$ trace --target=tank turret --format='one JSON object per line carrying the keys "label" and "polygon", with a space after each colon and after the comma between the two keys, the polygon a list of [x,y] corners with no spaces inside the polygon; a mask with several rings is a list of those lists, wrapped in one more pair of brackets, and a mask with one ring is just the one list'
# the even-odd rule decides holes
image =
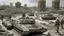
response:
{"label": "tank turret", "polygon": [[35,20],[33,19],[20,19],[20,24],[35,24]]}

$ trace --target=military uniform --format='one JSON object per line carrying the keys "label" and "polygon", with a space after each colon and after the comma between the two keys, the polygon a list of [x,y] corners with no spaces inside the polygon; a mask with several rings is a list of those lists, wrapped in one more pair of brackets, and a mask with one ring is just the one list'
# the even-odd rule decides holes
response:
{"label": "military uniform", "polygon": [[25,13],[23,13],[22,16],[24,19],[26,17]]}
{"label": "military uniform", "polygon": [[2,14],[1,18],[3,22],[3,20],[4,16]]}
{"label": "military uniform", "polygon": [[61,28],[63,29],[64,20],[62,18],[61,23]]}
{"label": "military uniform", "polygon": [[11,19],[11,15],[9,15],[9,19]]}
{"label": "military uniform", "polygon": [[59,33],[59,29],[60,23],[59,19],[57,19],[56,22],[55,26],[57,31],[57,33]]}

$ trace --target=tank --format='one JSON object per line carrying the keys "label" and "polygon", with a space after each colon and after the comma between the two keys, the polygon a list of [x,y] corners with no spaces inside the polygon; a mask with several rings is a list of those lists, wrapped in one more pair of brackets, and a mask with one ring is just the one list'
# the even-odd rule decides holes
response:
{"label": "tank", "polygon": [[36,19],[28,18],[30,19],[24,18],[26,19],[19,19],[19,21],[17,22],[15,22],[14,27],[14,29],[22,35],[31,35],[29,34],[33,35],[35,32],[35,34],[42,33],[46,32],[47,30],[48,29],[43,27],[34,20]]}
{"label": "tank", "polygon": [[27,14],[30,16],[34,16],[34,14],[32,13]]}
{"label": "tank", "polygon": [[41,18],[45,20],[55,20],[57,18],[55,17],[51,14],[46,14],[41,17]]}
{"label": "tank", "polygon": [[2,28],[0,25],[0,36],[14,36],[13,33],[9,33],[9,32],[3,29]]}
{"label": "tank", "polygon": [[10,22],[7,18],[6,20],[2,21],[2,24],[9,30],[11,30],[13,27],[12,23],[11,25],[11,20]]}

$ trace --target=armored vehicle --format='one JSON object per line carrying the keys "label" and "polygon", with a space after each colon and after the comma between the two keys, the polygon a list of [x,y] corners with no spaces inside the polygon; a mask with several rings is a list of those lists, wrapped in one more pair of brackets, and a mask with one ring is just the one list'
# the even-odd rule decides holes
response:
{"label": "armored vehicle", "polygon": [[0,36],[14,36],[13,33],[9,33],[9,32],[3,29],[2,28],[0,25]]}
{"label": "armored vehicle", "polygon": [[28,18],[30,19],[24,18],[24,19],[20,19],[18,22],[14,22],[15,24],[14,25],[14,29],[20,33],[22,35],[26,35],[31,34],[32,36],[35,32],[35,34],[42,33],[46,32],[47,30],[48,29],[43,27],[34,20],[36,19]]}
{"label": "armored vehicle", "polygon": [[32,13],[27,14],[30,16],[34,16],[34,14]]}
{"label": "armored vehicle", "polygon": [[41,18],[45,20],[55,20],[57,18],[55,17],[51,14],[46,14],[41,17]]}
{"label": "armored vehicle", "polygon": [[6,20],[2,21],[2,24],[9,30],[13,28],[13,26],[11,22],[11,20],[10,22],[7,18]]}

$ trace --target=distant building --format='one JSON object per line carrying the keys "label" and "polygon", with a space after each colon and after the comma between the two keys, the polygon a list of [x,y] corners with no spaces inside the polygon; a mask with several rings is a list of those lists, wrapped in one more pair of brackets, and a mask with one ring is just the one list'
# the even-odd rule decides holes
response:
{"label": "distant building", "polygon": [[27,9],[28,9],[27,6],[27,4],[24,4],[24,8]]}
{"label": "distant building", "polygon": [[39,0],[38,3],[38,11],[45,11],[46,5],[46,0]]}
{"label": "distant building", "polygon": [[10,3],[10,7],[13,7],[13,3]]}
{"label": "distant building", "polygon": [[0,6],[0,10],[6,10],[4,9],[9,8],[9,5],[4,5],[6,4]]}
{"label": "distant building", "polygon": [[27,7],[27,4],[24,4],[24,7]]}
{"label": "distant building", "polygon": [[16,2],[15,5],[16,8],[21,8],[21,3],[20,2]]}
{"label": "distant building", "polygon": [[56,10],[60,9],[60,0],[54,0],[52,4],[54,5],[52,5],[53,9],[57,9]]}

